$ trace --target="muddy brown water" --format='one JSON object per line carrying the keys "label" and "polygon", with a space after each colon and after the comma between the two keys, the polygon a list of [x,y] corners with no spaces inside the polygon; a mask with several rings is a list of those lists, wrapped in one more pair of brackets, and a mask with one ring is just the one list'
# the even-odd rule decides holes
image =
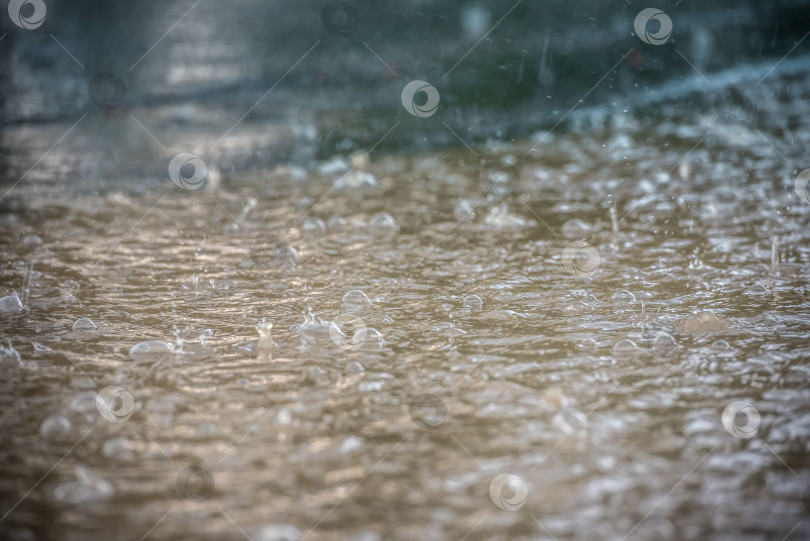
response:
{"label": "muddy brown water", "polygon": [[[808,164],[807,75],[763,84],[754,114],[721,118],[712,107],[690,102],[659,104],[655,116],[596,109],[551,134],[438,151],[341,156],[300,166],[276,165],[248,175],[210,168],[206,187],[191,191],[171,184],[161,160],[112,183],[102,177],[104,164],[129,159],[126,149],[79,152],[86,139],[55,148],[2,200],[2,419],[0,527],[8,539],[363,539],[717,539],[801,539],[810,536],[810,401],[808,361],[810,250],[810,207],[795,190],[795,178]],[[9,128],[4,140],[35,158],[71,126],[64,124]],[[129,119],[93,117],[88,120],[113,133]],[[222,130],[202,131],[214,142]]]}

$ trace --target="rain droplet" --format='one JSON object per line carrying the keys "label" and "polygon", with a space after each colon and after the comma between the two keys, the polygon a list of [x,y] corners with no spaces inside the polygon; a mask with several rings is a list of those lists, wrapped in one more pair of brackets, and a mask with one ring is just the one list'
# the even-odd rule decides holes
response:
{"label": "rain droplet", "polygon": [[343,308],[350,312],[354,312],[361,311],[370,306],[371,302],[365,293],[360,290],[354,290],[346,293],[342,299]]}
{"label": "rain droplet", "polygon": [[76,320],[73,324],[72,329],[75,331],[96,329],[97,325],[93,321],[88,318],[83,317]]}
{"label": "rain droplet", "polygon": [[71,425],[68,419],[62,415],[55,414],[46,418],[40,426],[40,436],[45,439],[53,441],[63,441],[69,436],[71,429]]}

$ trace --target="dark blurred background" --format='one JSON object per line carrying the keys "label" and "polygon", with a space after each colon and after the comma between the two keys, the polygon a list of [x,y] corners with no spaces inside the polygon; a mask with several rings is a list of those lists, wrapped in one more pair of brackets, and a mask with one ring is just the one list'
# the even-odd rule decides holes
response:
{"label": "dark blurred background", "polygon": [[[560,130],[595,107],[653,115],[654,103],[669,100],[711,99],[726,86],[754,89],[756,81],[810,31],[810,0],[677,2],[660,0],[652,5],[668,14],[674,24],[671,38],[663,45],[648,45],[634,35],[633,19],[649,2],[614,1],[414,0],[386,3],[357,0],[330,5],[325,0],[215,2],[211,0],[45,0],[47,15],[41,26],[29,31],[13,24],[3,1],[1,55],[2,87],[3,155],[30,153],[29,161],[6,160],[10,176],[25,170],[84,114],[78,136],[70,135],[78,155],[93,148],[113,174],[127,166],[141,170],[153,162],[165,168],[165,155],[180,150],[196,151],[225,171],[238,172],[287,161],[302,165],[375,145],[398,120],[402,123],[377,148],[386,151],[413,151],[444,146],[528,136],[563,121]],[[399,100],[403,86],[415,78],[433,84],[442,96],[438,110],[430,119],[408,115]],[[91,80],[99,75],[120,78],[120,92],[109,107],[93,104]],[[807,51],[803,44],[789,58],[796,64]],[[50,131],[35,126],[60,126]]]}

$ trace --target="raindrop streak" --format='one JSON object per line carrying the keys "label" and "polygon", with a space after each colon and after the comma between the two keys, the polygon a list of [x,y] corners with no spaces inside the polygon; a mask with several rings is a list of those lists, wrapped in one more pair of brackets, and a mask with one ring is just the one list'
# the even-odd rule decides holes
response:
{"label": "raindrop streak", "polygon": [[615,207],[615,203],[610,206],[609,213],[611,221],[613,234],[618,236],[619,232],[619,222],[617,216],[617,212]]}

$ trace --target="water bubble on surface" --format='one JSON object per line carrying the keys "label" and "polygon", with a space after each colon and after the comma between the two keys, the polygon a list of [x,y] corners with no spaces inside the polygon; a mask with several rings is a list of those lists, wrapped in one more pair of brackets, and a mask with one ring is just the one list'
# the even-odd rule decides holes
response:
{"label": "water bubble on surface", "polygon": [[459,222],[466,221],[470,221],[474,220],[475,216],[474,208],[469,201],[462,199],[456,205],[454,209],[454,215],[455,219]]}
{"label": "water bubble on surface", "polygon": [[43,244],[42,238],[35,234],[26,234],[20,242],[19,246],[24,250],[29,251],[37,248]]}
{"label": "water bubble on surface", "polygon": [[653,352],[658,357],[667,358],[673,355],[677,348],[677,343],[674,337],[668,333],[663,331],[658,332],[653,340]]}
{"label": "water bubble on surface", "polygon": [[173,344],[163,340],[148,340],[137,343],[129,349],[129,356],[135,360],[158,358],[173,352],[175,348]]}
{"label": "water bubble on surface", "polygon": [[368,224],[371,232],[376,236],[386,236],[391,235],[397,232],[398,226],[394,218],[388,212],[382,212],[371,217]]}
{"label": "water bubble on surface", "polygon": [[484,220],[484,224],[500,229],[518,229],[526,227],[530,224],[530,221],[510,211],[506,203],[502,203],[491,208]]}
{"label": "water bubble on surface", "polygon": [[54,498],[58,501],[63,503],[74,504],[93,503],[108,499],[113,495],[114,491],[113,485],[101,477],[90,473],[82,467],[76,468],[76,479],[62,483],[54,489]]}
{"label": "water bubble on surface", "polygon": [[346,365],[346,367],[344,371],[346,375],[354,375],[359,374],[365,372],[365,369],[362,364],[356,361],[352,361]]}
{"label": "water bubble on surface", "polygon": [[619,290],[611,296],[611,301],[616,305],[623,306],[627,306],[631,305],[636,302],[636,298],[634,294],[629,291],[625,290]]}
{"label": "water bubble on surface", "polygon": [[564,223],[561,229],[564,236],[570,239],[581,239],[589,235],[593,231],[593,227],[580,219],[575,218],[569,220]]}
{"label": "water bubble on surface", "polygon": [[484,190],[497,197],[502,197],[510,194],[516,191],[521,183],[520,172],[516,165],[517,160],[513,155],[508,155],[499,160],[493,160],[487,163],[481,171],[481,185]]}
{"label": "water bubble on surface", "polygon": [[370,306],[371,302],[365,293],[360,290],[352,290],[345,294],[342,299],[342,304],[344,309],[350,312],[361,311]]}
{"label": "water bubble on surface", "polygon": [[270,524],[262,527],[252,536],[252,541],[301,541],[303,534],[298,528],[290,524]]}
{"label": "water bubble on surface", "polygon": [[320,236],[326,233],[326,225],[322,219],[314,217],[307,217],[303,222],[301,228],[303,234],[307,236]]}
{"label": "water bubble on surface", "polygon": [[40,426],[40,436],[45,439],[53,441],[61,441],[67,439],[71,430],[71,423],[67,418],[59,414],[54,414],[46,418]]}
{"label": "water bubble on surface", "polygon": [[483,309],[483,300],[477,295],[473,294],[465,297],[462,302],[463,308],[464,308],[470,311],[479,311]]}
{"label": "water bubble on surface", "polygon": [[333,215],[328,218],[327,222],[327,226],[330,231],[343,231],[347,227],[347,223],[346,219],[339,215]]}
{"label": "water bubble on surface", "polygon": [[361,345],[365,349],[378,349],[383,347],[385,343],[383,336],[379,331],[370,327],[368,328],[362,328],[354,332],[351,343],[355,345]]}
{"label": "water bubble on surface", "polygon": [[597,342],[592,338],[585,338],[576,342],[576,348],[581,351],[592,352],[596,350],[597,346]]}
{"label": "water bubble on surface", "polygon": [[93,413],[97,412],[97,401],[98,393],[92,391],[88,391],[79,394],[73,397],[69,406],[71,410],[80,413]]}
{"label": "water bubble on surface", "polygon": [[626,338],[618,341],[614,344],[612,349],[614,357],[621,358],[630,357],[636,355],[641,351],[634,341],[628,338]]}
{"label": "water bubble on surface", "polygon": [[347,160],[340,156],[335,156],[328,160],[319,164],[317,168],[318,174],[323,177],[341,173],[347,171],[350,167]]}
{"label": "water bubble on surface", "polygon": [[305,315],[303,323],[293,326],[293,331],[298,333],[302,340],[306,344],[313,344],[321,342],[331,341],[333,335],[337,336],[346,337],[334,322],[326,320],[316,316],[310,312]]}
{"label": "water bubble on surface", "polygon": [[74,331],[85,330],[89,330],[96,329],[97,325],[93,321],[85,317],[83,317],[78,319],[73,323],[72,328]]}
{"label": "water bubble on surface", "polygon": [[720,339],[715,341],[711,345],[711,349],[716,351],[723,352],[729,352],[733,350],[733,347],[726,340]]}
{"label": "water bubble on surface", "polygon": [[17,313],[23,310],[24,307],[17,293],[0,298],[0,314],[10,314]]}
{"label": "water bubble on surface", "polygon": [[9,340],[8,345],[0,344],[0,367],[5,368],[16,368],[23,365],[19,352],[13,347]]}
{"label": "water bubble on surface", "polygon": [[572,406],[563,406],[552,416],[552,424],[566,435],[570,434],[576,430],[587,428],[587,417],[580,411]]}
{"label": "water bubble on surface", "polygon": [[336,180],[334,186],[339,189],[342,188],[356,189],[365,188],[372,188],[377,186],[377,180],[375,176],[369,172],[358,170],[352,170],[337,179]]}
{"label": "water bubble on surface", "polygon": [[134,450],[132,444],[126,438],[120,437],[107,440],[102,447],[102,455],[107,458],[129,461],[135,458]]}
{"label": "water bubble on surface", "polygon": [[703,311],[685,318],[681,325],[682,332],[702,332],[715,331],[727,329],[730,325],[729,320],[722,319],[710,311]]}

